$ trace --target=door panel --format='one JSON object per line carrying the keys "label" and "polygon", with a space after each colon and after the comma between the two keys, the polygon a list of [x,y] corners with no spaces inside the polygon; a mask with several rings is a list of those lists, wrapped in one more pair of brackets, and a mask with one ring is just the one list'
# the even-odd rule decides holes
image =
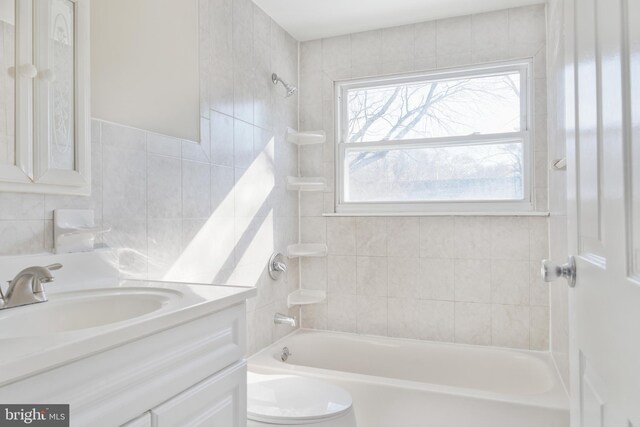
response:
{"label": "door panel", "polygon": [[567,90],[567,120],[568,184],[570,251],[577,254],[577,286],[570,291],[572,426],[630,427],[640,425],[640,321],[640,285],[629,278],[638,272],[640,195],[639,186],[640,155],[638,151],[640,88],[635,87],[640,76],[640,67],[638,55],[640,36],[637,27],[639,9],[637,0],[565,0],[565,15]]}
{"label": "door panel", "polygon": [[[598,125],[600,117],[600,109],[598,93],[598,62],[596,54],[595,0],[582,0],[584,6],[576,9],[576,60],[579,65],[577,75],[577,90],[580,101],[577,111],[578,130],[577,135],[577,153],[579,157],[578,204],[579,216],[578,220],[580,236],[580,254],[603,257],[601,221],[601,142]],[[603,259],[599,261],[604,263]]]}
{"label": "door panel", "polygon": [[629,208],[628,216],[631,220],[630,227],[633,232],[628,234],[632,239],[628,247],[629,254],[630,274],[635,280],[640,282],[640,145],[640,24],[640,2],[626,0],[623,4],[626,17],[623,21],[623,33],[629,56],[628,60],[629,74],[627,79],[630,87],[626,101],[629,109],[629,122],[627,129],[629,136],[628,158],[631,159],[628,170],[632,199]]}

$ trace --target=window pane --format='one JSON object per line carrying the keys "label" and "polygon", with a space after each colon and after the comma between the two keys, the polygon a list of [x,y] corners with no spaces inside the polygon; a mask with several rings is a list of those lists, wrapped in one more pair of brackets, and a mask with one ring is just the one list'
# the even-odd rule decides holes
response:
{"label": "window pane", "polygon": [[468,135],[476,133],[483,134],[513,132],[520,131],[520,75],[517,71],[505,74],[406,83],[347,90],[348,125],[347,142],[366,142],[388,140],[399,140]]}
{"label": "window pane", "polygon": [[479,201],[524,200],[524,178],[523,142],[513,142],[478,145],[454,145],[396,149],[392,150],[363,150],[347,149],[345,156],[345,202],[388,202]]}

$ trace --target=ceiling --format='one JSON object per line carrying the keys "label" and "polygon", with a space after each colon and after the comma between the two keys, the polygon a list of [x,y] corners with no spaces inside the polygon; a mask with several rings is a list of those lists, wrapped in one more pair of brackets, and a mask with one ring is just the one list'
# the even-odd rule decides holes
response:
{"label": "ceiling", "polygon": [[255,0],[253,1],[294,37],[300,41],[304,41],[364,31],[432,20],[540,3],[544,3],[544,0]]}

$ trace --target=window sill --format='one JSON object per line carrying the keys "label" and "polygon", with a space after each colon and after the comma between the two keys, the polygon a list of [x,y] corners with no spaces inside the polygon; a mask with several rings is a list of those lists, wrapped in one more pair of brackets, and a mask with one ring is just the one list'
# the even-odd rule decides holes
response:
{"label": "window sill", "polygon": [[322,217],[432,217],[455,216],[480,216],[491,217],[500,216],[523,217],[549,217],[551,212],[545,211],[518,211],[488,212],[483,212],[404,212],[400,213],[380,212],[359,212],[337,213],[323,213]]}

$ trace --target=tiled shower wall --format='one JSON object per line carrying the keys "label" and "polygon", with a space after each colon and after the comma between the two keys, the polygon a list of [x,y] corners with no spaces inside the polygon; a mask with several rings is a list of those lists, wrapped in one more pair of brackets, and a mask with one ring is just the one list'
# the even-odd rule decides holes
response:
{"label": "tiled shower wall", "polygon": [[297,83],[298,43],[249,0],[201,0],[201,32],[202,144],[196,144],[96,120],[92,124],[92,193],[90,197],[74,197],[0,193],[0,255],[28,254],[52,250],[52,211],[57,208],[89,208],[95,211],[97,221],[113,228],[104,238],[108,246],[118,248],[123,275],[130,277],[258,286],[259,295],[248,303],[249,353],[254,352],[291,331],[287,326],[274,326],[272,319],[276,311],[287,312],[286,295],[298,287],[298,263],[289,261],[289,272],[278,282],[271,281],[266,273],[267,260],[274,250],[284,251],[287,245],[298,240],[298,196],[285,190],[285,177],[296,173],[298,164],[297,149],[283,140],[287,127],[297,128],[297,98],[285,98],[282,88],[272,86],[270,75],[273,70],[292,83]]}
{"label": "tiled shower wall", "polygon": [[[564,73],[564,55],[563,12],[564,0],[552,0],[548,2],[547,17],[548,32],[549,108],[548,121],[549,133],[549,150],[551,159],[561,159],[566,157],[564,111],[565,94]],[[569,388],[569,317],[568,308],[569,288],[563,283],[551,283],[550,294],[550,350],[566,387]],[[549,180],[550,208],[550,259],[561,262],[568,258],[567,213],[567,182],[566,171],[551,171]]]}
{"label": "tiled shower wall", "polygon": [[305,307],[302,313],[303,326],[378,335],[544,350],[548,349],[549,324],[548,289],[539,279],[539,261],[548,256],[548,218],[538,217],[325,217],[334,210],[333,178],[334,174],[333,84],[336,80],[450,67],[521,58],[534,58],[535,204],[538,211],[547,211],[547,184],[545,7],[538,5],[347,35],[301,43],[300,64],[300,125],[302,130],[324,129],[329,137],[326,145],[303,147],[299,155],[302,176],[325,176],[330,184],[326,193],[304,193],[301,200],[301,237],[304,242],[326,242],[330,251],[327,258],[304,259],[301,265],[302,288],[328,290],[328,301],[324,304]]}

